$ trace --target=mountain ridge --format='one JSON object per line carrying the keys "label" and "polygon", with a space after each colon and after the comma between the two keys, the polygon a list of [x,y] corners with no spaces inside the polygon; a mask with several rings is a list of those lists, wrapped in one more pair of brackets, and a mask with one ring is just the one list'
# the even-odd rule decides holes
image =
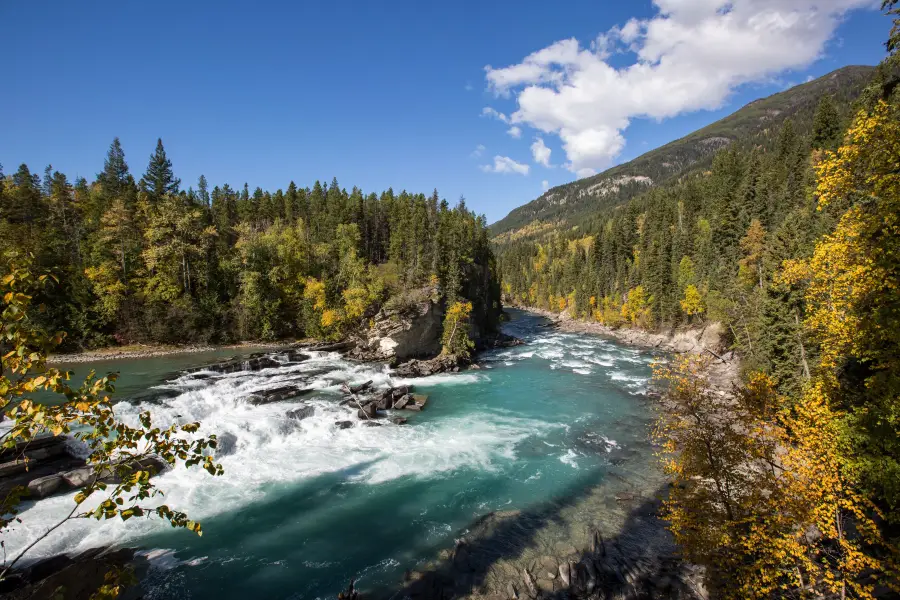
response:
{"label": "mountain ridge", "polygon": [[677,178],[709,162],[716,151],[735,142],[746,143],[778,127],[788,118],[807,117],[799,119],[801,128],[810,122],[820,98],[828,93],[840,100],[853,100],[874,74],[875,66],[852,65],[840,68],[818,78],[764,98],[754,100],[724,118],[596,175],[550,188],[536,199],[514,209],[503,218],[488,227],[495,239],[537,222],[543,223],[572,224],[592,213],[623,204],[649,188]]}

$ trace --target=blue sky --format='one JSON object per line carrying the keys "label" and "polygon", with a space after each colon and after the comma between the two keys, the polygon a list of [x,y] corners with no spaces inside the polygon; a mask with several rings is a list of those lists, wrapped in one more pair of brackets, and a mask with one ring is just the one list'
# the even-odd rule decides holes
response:
{"label": "blue sky", "polygon": [[[0,47],[7,71],[0,95],[0,162],[8,174],[24,161],[37,172],[49,163],[70,176],[94,177],[114,136],[120,136],[133,174],[139,178],[159,136],[186,188],[204,173],[212,185],[285,187],[291,179],[304,186],[334,177],[344,186],[358,185],[368,192],[388,188],[427,192],[433,188],[452,201],[462,195],[492,222],[541,194],[543,183],[558,185],[633,157],[726,115],[751,100],[849,64],[876,64],[883,56],[889,21],[867,0],[791,0],[802,21],[778,20],[784,29],[777,37],[745,27],[772,13],[773,0],[736,0],[733,8],[718,0],[595,1],[542,3],[527,1],[430,3],[270,2],[44,2],[9,0],[0,4],[0,18],[5,25]],[[539,137],[552,154],[541,165],[530,148]],[[647,73],[621,76],[635,61],[656,63]],[[492,172],[496,156],[519,166],[507,173]],[[508,123],[481,115],[486,106],[504,115]],[[658,40],[680,37],[687,42],[662,48]],[[734,57],[717,45],[743,43]],[[519,140],[506,133],[513,124],[522,130]],[[597,84],[596,77],[609,77],[608,85]],[[690,54],[694,39],[701,50]]]}

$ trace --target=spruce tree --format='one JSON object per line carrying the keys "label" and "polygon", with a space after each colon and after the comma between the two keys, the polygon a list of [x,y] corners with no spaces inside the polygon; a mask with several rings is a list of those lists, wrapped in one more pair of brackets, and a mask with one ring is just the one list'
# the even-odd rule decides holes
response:
{"label": "spruce tree", "polygon": [[818,105],[814,119],[813,126],[812,147],[816,149],[821,149],[832,150],[836,148],[840,140],[841,130],[840,116],[830,96],[826,95],[821,98]]}
{"label": "spruce tree", "polygon": [[208,189],[208,184],[207,180],[203,174],[201,174],[198,180],[198,196],[201,203],[206,207],[210,207],[211,200]]}
{"label": "spruce tree", "polygon": [[97,179],[103,188],[106,197],[111,198],[123,196],[130,177],[128,166],[125,160],[125,154],[118,137],[115,137],[109,148],[104,164],[103,172],[98,175]]}
{"label": "spruce tree", "polygon": [[161,138],[158,138],[155,152],[151,155],[147,170],[141,181],[141,188],[147,195],[151,203],[156,203],[165,195],[173,195],[178,193],[181,181],[174,176],[171,160],[167,158]]}

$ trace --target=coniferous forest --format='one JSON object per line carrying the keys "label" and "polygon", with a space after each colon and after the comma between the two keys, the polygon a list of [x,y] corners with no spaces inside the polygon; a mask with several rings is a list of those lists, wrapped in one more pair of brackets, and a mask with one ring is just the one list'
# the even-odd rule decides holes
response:
{"label": "coniferous forest", "polygon": [[74,180],[48,166],[40,176],[24,164],[0,181],[0,251],[32,255],[36,271],[51,273],[61,283],[45,293],[44,327],[68,332],[69,347],[87,347],[134,342],[182,343],[280,339],[287,337],[337,338],[374,315],[387,299],[400,304],[408,291],[430,284],[449,302],[465,298],[474,304],[473,318],[490,326],[499,314],[499,287],[493,275],[495,268],[484,219],[468,209],[462,197],[454,207],[435,192],[429,196],[387,190],[379,195],[341,188],[337,180],[301,188],[293,182],[275,192],[210,184],[202,175],[194,188],[181,185],[160,139],[142,176],[136,182],[118,138],[112,141],[101,171],[94,181]]}

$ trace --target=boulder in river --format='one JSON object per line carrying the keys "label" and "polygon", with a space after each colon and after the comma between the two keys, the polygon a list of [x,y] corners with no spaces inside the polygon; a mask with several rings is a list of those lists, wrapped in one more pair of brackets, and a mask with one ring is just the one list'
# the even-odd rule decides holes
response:
{"label": "boulder in river", "polygon": [[396,416],[397,417],[393,417],[389,420],[396,425],[402,425],[406,424],[408,420],[406,417],[402,417]]}
{"label": "boulder in river", "polygon": [[346,429],[351,428],[353,427],[353,423],[354,422],[345,420],[343,421],[339,421],[335,423],[335,426],[339,429]]}
{"label": "boulder in river", "polygon": [[354,385],[350,385],[346,384],[342,385],[342,391],[346,394],[357,394],[366,390],[373,384],[373,380],[369,380],[361,384]]}
{"label": "boulder in river", "polygon": [[30,498],[40,499],[45,498],[55,493],[68,486],[62,475],[58,474],[49,475],[35,479],[28,483],[27,490]]}
{"label": "boulder in river", "polygon": [[252,394],[247,398],[247,402],[254,405],[259,405],[283,401],[313,392],[313,389],[304,389],[294,385],[289,385],[270,389],[260,390]]}
{"label": "boulder in river", "polygon": [[287,361],[293,363],[297,363],[305,361],[311,357],[307,354],[305,354],[298,349],[290,349],[285,353],[285,357]]}
{"label": "boulder in river", "polygon": [[408,404],[412,403],[412,398],[409,394],[405,394],[399,398],[394,401],[393,408],[396,409],[402,409],[406,408]]}
{"label": "boulder in river", "polygon": [[404,386],[400,386],[390,389],[391,396],[395,399],[398,399],[403,396],[411,392],[411,386],[405,385]]}
{"label": "boulder in river", "polygon": [[365,420],[377,417],[377,407],[374,402],[370,402],[362,406],[358,411],[357,415],[359,419]]}
{"label": "boulder in river", "polygon": [[233,453],[237,445],[237,436],[233,433],[229,432],[225,432],[217,435],[215,454],[216,458],[223,457]]}
{"label": "boulder in river", "polygon": [[313,416],[315,412],[315,408],[312,406],[306,405],[301,407],[291,410],[286,413],[286,416],[291,419],[298,420],[302,420]]}

